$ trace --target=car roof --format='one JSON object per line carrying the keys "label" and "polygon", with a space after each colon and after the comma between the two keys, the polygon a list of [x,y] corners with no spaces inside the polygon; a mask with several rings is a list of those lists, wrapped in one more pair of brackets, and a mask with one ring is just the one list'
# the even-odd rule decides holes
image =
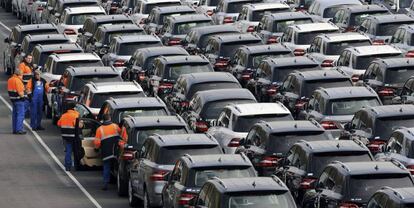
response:
{"label": "car roof", "polygon": [[123,43],[141,42],[150,42],[148,41],[155,42],[160,42],[160,40],[157,36],[153,35],[128,35],[126,36],[117,36],[113,38],[116,42]]}
{"label": "car roof", "polygon": [[224,32],[231,32],[240,33],[240,32],[235,26],[229,25],[208,25],[210,26],[196,27],[191,29],[191,31],[196,31],[197,34],[202,35],[210,34]]}
{"label": "car roof", "polygon": [[305,56],[297,56],[293,57],[288,57],[272,58],[264,59],[272,66],[272,70],[276,67],[292,66],[299,65],[315,65],[315,67],[320,66],[314,60]]}
{"label": "car roof", "polygon": [[347,98],[368,97],[378,97],[378,96],[375,91],[370,88],[371,87],[363,86],[354,86],[350,87],[342,87],[324,88],[320,88],[315,91],[317,91],[321,93],[323,95],[330,99],[342,99]]}
{"label": "car roof", "polygon": [[234,88],[232,89],[224,89],[212,90],[200,91],[196,93],[193,97],[194,98],[200,98],[202,104],[213,101],[224,100],[243,99],[248,100],[252,100],[256,101],[256,99],[252,93],[248,90],[243,88]]}
{"label": "car roof", "polygon": [[336,70],[312,70],[310,71],[297,71],[290,74],[292,74],[302,78],[303,79],[307,81],[316,80],[324,80],[337,79],[341,78],[346,79],[346,78],[350,79],[350,76],[342,71]]}
{"label": "car roof", "polygon": [[105,14],[105,10],[100,6],[84,6],[80,7],[69,7],[65,8],[66,13],[74,14],[83,13],[88,13],[103,12],[101,13]]}
{"label": "car roof", "polygon": [[370,45],[368,46],[364,46],[350,47],[345,49],[345,50],[349,50],[358,54],[359,55],[365,56],[379,54],[386,54],[399,53],[403,53],[398,48],[388,45]]}
{"label": "car roof", "polygon": [[276,13],[268,14],[264,15],[267,16],[271,17],[274,20],[294,19],[302,19],[307,18],[312,19],[312,18],[309,14],[302,12],[284,12],[280,13]]}
{"label": "car roof", "polygon": [[95,23],[96,22],[98,23],[107,22],[112,22],[123,21],[128,20],[132,22],[130,23],[133,23],[129,16],[125,14],[115,14],[111,15],[101,15],[91,16],[86,19],[93,19]]}
{"label": "car roof", "polygon": [[397,197],[401,200],[402,203],[414,203],[414,187],[395,188],[387,187],[383,187],[383,188],[377,191],[376,193],[384,193],[388,195],[393,196],[393,195]]}
{"label": "car roof", "polygon": [[414,66],[414,62],[411,58],[407,58],[401,57],[402,58],[398,58],[382,59],[375,59],[375,60],[371,62],[373,62],[377,63],[381,65],[385,65],[387,67],[385,68],[403,67]]}
{"label": "car roof", "polygon": [[38,48],[37,50],[41,51],[42,52],[52,51],[73,50],[83,51],[82,47],[79,45],[75,43],[65,43],[63,44],[54,44],[40,45],[42,44],[35,46],[36,47],[32,50],[36,50],[36,48]]}
{"label": "car roof", "polygon": [[106,101],[108,103],[114,108],[118,109],[125,108],[144,107],[142,108],[149,107],[166,107],[165,103],[158,97],[129,97],[127,98],[112,98]]}
{"label": "car roof", "polygon": [[414,19],[411,17],[407,15],[403,14],[387,14],[385,15],[380,15],[368,16],[367,19],[371,19],[376,21],[378,23],[398,22],[401,22],[410,21],[414,22]]}
{"label": "car roof", "polygon": [[334,30],[339,30],[339,28],[335,25],[331,23],[322,23],[318,22],[320,23],[315,23],[299,24],[293,25],[288,27],[291,27],[298,31],[299,32],[308,32],[317,31]]}
{"label": "car roof", "polygon": [[21,25],[17,24],[19,25],[15,26],[16,29],[22,31],[22,32],[25,31],[42,30],[48,30],[53,29],[57,30],[57,28],[55,24],[33,24],[25,25]]}
{"label": "car roof", "polygon": [[143,90],[139,84],[135,82],[99,82],[95,83],[93,82],[89,82],[88,85],[92,85],[90,89],[92,89],[96,92],[94,93],[102,93],[121,92],[142,92]]}
{"label": "car roof", "polygon": [[149,139],[152,138],[158,145],[163,147],[180,146],[185,146],[210,145],[214,145],[219,146],[219,145],[215,138],[208,134],[179,134],[161,135],[155,134],[151,136],[150,135]]}
{"label": "car roof", "polygon": [[55,61],[60,62],[64,62],[78,60],[101,60],[101,58],[97,55],[94,53],[66,53],[62,54],[55,54],[49,55],[55,58]]}
{"label": "car roof", "polygon": [[65,70],[68,71],[74,76],[95,75],[119,75],[119,73],[115,68],[111,67],[101,66],[83,67],[76,67],[70,66]]}
{"label": "car roof", "polygon": [[230,3],[239,2],[251,2],[254,0],[220,0],[222,1],[226,4]]}
{"label": "car roof", "polygon": [[185,163],[187,167],[192,168],[217,167],[215,168],[224,167],[238,167],[243,166],[248,167],[252,167],[252,165],[249,159],[243,154],[209,154],[207,155],[194,155],[196,156],[186,155],[182,156],[181,159]]}
{"label": "car roof", "polygon": [[270,177],[256,177],[236,178],[232,178],[222,179],[216,178],[208,181],[207,183],[213,184],[220,192],[225,193],[229,193],[246,192],[250,193],[267,191],[271,192],[276,191],[289,191],[285,184],[281,180],[275,176]]}
{"label": "car roof", "polygon": [[171,46],[160,46],[158,47],[149,47],[137,49],[134,53],[133,57],[135,57],[139,54],[143,54],[144,57],[150,57],[168,55],[178,55],[189,56],[189,54],[185,49],[181,47]]}
{"label": "car roof", "polygon": [[183,119],[179,116],[178,115],[174,116],[159,116],[155,117],[151,116],[138,116],[136,117],[128,116],[124,118],[124,121],[128,123],[131,128],[147,127],[160,126],[179,126],[186,127],[187,125]]}
{"label": "car roof", "polygon": [[349,11],[351,12],[360,13],[358,12],[375,11],[389,11],[384,5],[380,4],[372,4],[368,5],[348,5],[345,7],[344,8]]}
{"label": "car roof", "polygon": [[182,74],[179,79],[185,79],[187,83],[187,86],[191,86],[191,85],[199,83],[212,82],[231,82],[238,83],[238,81],[232,74],[225,72],[200,72],[196,73]]}
{"label": "car roof", "polygon": [[257,54],[271,52],[281,52],[285,51],[287,52],[291,52],[291,49],[290,49],[286,46],[282,44],[273,44],[269,45],[261,45],[243,46],[238,49],[249,51],[249,54]]}
{"label": "car roof", "polygon": [[89,2],[96,2],[96,3],[99,1],[95,0],[58,0],[64,3],[74,3],[78,2],[82,3]]}
{"label": "car roof", "polygon": [[24,39],[26,39],[30,41],[35,41],[52,40],[69,40],[69,37],[67,35],[63,34],[51,34],[37,35],[33,35],[27,34]]}
{"label": "car roof", "polygon": [[377,106],[373,107],[372,106],[368,106],[365,108],[360,110],[363,110],[372,114],[375,114],[375,117],[379,118],[384,117],[404,116],[409,115],[414,116],[414,105],[385,105],[381,106]]}
{"label": "car roof", "polygon": [[295,146],[299,146],[303,149],[306,149],[314,153],[331,152],[350,152],[348,151],[357,152],[369,152],[369,150],[363,143],[358,140],[326,140],[322,141],[301,141],[295,144]]}
{"label": "car roof", "polygon": [[211,19],[208,15],[202,14],[188,14],[190,15],[185,15],[175,16],[167,17],[170,19],[175,23],[187,22],[198,21],[211,21]]}
{"label": "car roof", "polygon": [[131,24],[125,23],[127,24],[119,24],[103,25],[99,27],[101,31],[106,31],[104,32],[110,31],[114,31],[131,30],[135,29],[138,30],[143,30],[143,28],[135,24]]}
{"label": "car roof", "polygon": [[406,174],[410,176],[410,174],[406,168],[401,164],[396,162],[395,162],[370,161],[372,162],[348,162],[344,163],[340,162],[334,162],[328,165],[327,167],[333,167],[341,172],[346,174],[349,175],[365,175],[388,174]]}
{"label": "car roof", "polygon": [[173,6],[161,7],[157,7],[153,10],[157,11],[162,14],[168,13],[185,12],[189,12],[194,11],[195,13],[195,10],[189,6],[185,5],[180,5],[182,6]]}
{"label": "car roof", "polygon": [[405,127],[400,127],[393,132],[399,132],[403,134],[405,138],[406,139],[412,141],[414,140],[414,129],[413,127],[409,128]]}
{"label": "car roof", "polygon": [[142,0],[142,2],[147,3],[153,4],[167,2],[180,2],[180,0]]}
{"label": "car roof", "polygon": [[260,115],[269,114],[291,114],[289,110],[281,103],[280,102],[277,102],[273,103],[257,103],[237,104],[232,104],[228,106],[226,106],[226,108],[231,109],[234,114],[238,116]]}
{"label": "car roof", "polygon": [[238,34],[226,34],[214,35],[208,38],[211,39],[215,39],[223,43],[229,42],[233,42],[249,40],[261,40],[261,38],[256,35],[254,35],[250,33],[242,33]]}
{"label": "car roof", "polygon": [[170,65],[171,64],[177,64],[189,62],[188,63],[200,62],[205,63],[209,63],[209,61],[202,57],[197,55],[191,55],[185,56],[179,55],[177,56],[162,56],[158,58],[156,58],[160,60],[166,64]]}
{"label": "car roof", "polygon": [[361,1],[357,0],[314,0],[314,3],[318,2],[322,6],[325,8],[326,8],[337,5],[355,4],[359,4],[362,5]]}
{"label": "car roof", "polygon": [[315,121],[301,120],[295,120],[291,121],[282,121],[262,122],[256,124],[264,127],[270,130],[270,133],[276,133],[293,132],[314,131],[319,131],[323,132],[325,131],[323,127]]}
{"label": "car roof", "polygon": [[345,33],[336,33],[322,34],[317,36],[322,37],[326,39],[330,42],[339,42],[344,41],[363,40],[369,40],[371,39],[367,36],[363,34],[355,32],[349,32]]}
{"label": "car roof", "polygon": [[244,6],[252,9],[253,10],[260,10],[273,9],[277,8],[284,9],[282,8],[290,9],[290,6],[285,3],[281,2],[270,2],[266,3],[249,3]]}

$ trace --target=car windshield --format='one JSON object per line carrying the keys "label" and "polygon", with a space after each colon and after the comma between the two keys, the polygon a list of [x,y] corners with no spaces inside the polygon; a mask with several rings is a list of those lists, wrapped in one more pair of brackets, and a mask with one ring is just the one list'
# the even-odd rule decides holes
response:
{"label": "car windshield", "polygon": [[206,120],[217,119],[224,107],[230,104],[238,104],[251,103],[255,103],[255,100],[239,99],[234,99],[230,100],[227,100],[213,101],[206,104],[204,106],[201,113],[200,112],[200,117],[204,118]]}
{"label": "car windshield", "polygon": [[398,28],[400,26],[404,24],[410,24],[414,23],[414,21],[407,21],[405,22],[394,22],[379,24],[377,27],[376,35],[379,36],[392,36]]}
{"label": "car windshield", "polygon": [[271,58],[272,59],[274,58],[289,57],[293,56],[292,52],[288,51],[280,51],[282,52],[272,53],[252,55],[252,66],[253,68],[257,68],[262,61],[267,58]]}
{"label": "car windshield", "polygon": [[101,60],[82,60],[80,61],[74,60],[66,62],[57,62],[56,66],[52,69],[52,74],[61,75],[63,74],[66,69],[67,68],[71,66],[74,67],[79,67],[98,66],[103,66],[103,62],[102,64]]}
{"label": "car windshield", "polygon": [[349,190],[353,190],[349,192],[350,196],[346,198],[360,199],[359,202],[366,203],[369,199],[376,191],[381,189],[381,188],[386,186],[396,188],[400,188],[409,186],[413,186],[413,183],[409,174],[395,173],[397,174],[375,174],[359,175],[355,175],[351,176],[349,183]]}
{"label": "car windshield", "polygon": [[224,89],[241,88],[239,84],[240,83],[232,82],[203,82],[205,83],[200,83],[192,85],[188,91],[186,95],[186,97],[189,101],[191,99],[196,92],[208,90],[219,89]]}
{"label": "car windshield", "polygon": [[226,13],[239,13],[241,10],[244,4],[248,3],[250,2],[243,1],[237,2],[237,1],[235,2],[231,2],[231,3],[229,2],[227,7],[227,11],[223,11]]}
{"label": "car windshield", "polygon": [[90,75],[80,76],[76,76],[73,80],[69,88],[71,92],[72,91],[77,91],[81,90],[82,87],[89,82],[93,81],[94,83],[103,82],[115,82],[119,81],[119,82],[123,81],[121,77],[117,74],[101,75],[98,74],[94,75]]}
{"label": "car windshield", "polygon": [[119,111],[119,121],[128,116],[137,117],[153,116],[157,117],[160,116],[164,116],[168,115],[165,109],[166,108],[160,107],[149,107],[145,108],[133,108],[117,110]]}
{"label": "car windshield", "polygon": [[207,72],[213,72],[213,70],[209,63],[202,63],[196,64],[198,63],[195,63],[191,64],[169,65],[169,80],[177,80],[180,75],[192,73]]}
{"label": "car windshield", "polygon": [[288,27],[292,25],[296,25],[303,24],[313,23],[313,20],[310,18],[305,18],[303,19],[295,19],[289,20],[275,21],[274,20],[272,29],[273,28],[272,32],[285,32]]}
{"label": "car windshield", "polygon": [[327,106],[326,113],[328,115],[352,115],[358,111],[362,108],[372,106],[372,107],[381,105],[378,99],[374,97],[368,98],[370,97],[360,97],[362,98],[357,98],[337,99],[331,100],[329,101]]}
{"label": "car windshield", "polygon": [[352,58],[357,59],[353,62],[353,68],[356,69],[366,69],[369,65],[372,60],[379,58],[396,58],[401,57],[401,54],[397,54],[393,53],[394,54],[376,54],[365,56],[358,56],[355,58],[355,56]]}
{"label": "car windshield", "polygon": [[327,43],[327,45],[325,48],[325,55],[340,55],[342,51],[346,48],[350,47],[365,46],[371,45],[371,43],[369,39],[365,39],[367,40],[357,40],[338,42],[333,42]]}
{"label": "car windshield", "polygon": [[375,16],[387,14],[389,13],[389,12],[385,10],[383,11],[365,11],[362,13],[355,13],[351,14],[350,21],[349,25],[352,26],[357,26],[361,25],[364,20],[369,16]]}
{"label": "car windshield", "polygon": [[174,29],[173,34],[178,35],[184,35],[190,32],[190,30],[194,28],[208,26],[212,25],[211,21],[209,20],[207,21],[191,22],[175,24],[175,28]]}
{"label": "car windshield", "polygon": [[375,136],[379,137],[383,140],[387,140],[388,138],[395,129],[402,127],[412,127],[414,122],[414,115],[407,115],[405,116],[398,116],[388,117],[378,118],[375,123]]}
{"label": "car windshield", "polygon": [[137,49],[151,47],[162,46],[161,42],[157,41],[149,41],[147,42],[136,42],[134,43],[132,42],[121,44],[118,49],[118,53],[116,54],[123,56],[121,55],[129,56],[133,54]]}
{"label": "car windshield", "polygon": [[169,17],[176,17],[184,15],[193,14],[195,13],[190,11],[184,11],[186,12],[172,13],[160,14],[158,20],[158,22],[153,22],[159,25],[163,25],[165,20]]}
{"label": "car windshield", "polygon": [[119,36],[130,36],[145,35],[145,34],[144,30],[124,30],[122,31],[110,32],[106,37],[106,39],[101,43],[104,44],[108,44],[112,38]]}
{"label": "car windshield", "polygon": [[368,161],[372,161],[372,159],[368,151],[369,150],[365,151],[340,151],[330,152],[314,153],[312,157],[311,168],[310,166],[311,172],[312,172],[314,177],[319,177],[323,170],[325,166],[335,161],[346,162],[353,162],[357,161],[361,162]]}
{"label": "car windshield", "polygon": [[154,127],[138,128],[136,130],[134,139],[128,140],[128,144],[133,146],[134,148],[139,149],[140,149],[143,144],[148,137],[154,134],[163,135],[180,134],[184,134],[188,133],[187,129],[183,126],[152,126]]}
{"label": "car windshield", "polygon": [[385,78],[384,83],[389,84],[396,84],[400,85],[404,84],[407,79],[407,77],[410,77],[414,75],[414,67],[401,67],[397,68],[388,68],[385,73]]}
{"label": "car windshield", "polygon": [[112,97],[113,98],[117,99],[116,98],[135,97],[145,97],[145,94],[141,92],[137,91],[131,91],[127,92],[116,92],[104,93],[100,93],[94,94],[94,95],[89,105],[89,107],[94,108],[101,108],[101,107],[105,101]]}
{"label": "car windshield", "polygon": [[203,35],[200,36],[198,41],[196,42],[197,46],[199,46],[201,48],[205,48],[208,42],[209,38],[210,37],[214,35],[219,36],[223,34],[235,33],[239,33],[235,31],[228,31],[226,32],[210,33]]}
{"label": "car windshield", "polygon": [[144,11],[142,11],[142,14],[149,14],[153,8],[154,9],[156,7],[162,7],[175,6],[179,6],[181,5],[180,2],[167,2],[163,3],[157,2],[159,3],[147,4]]}
{"label": "car windshield", "polygon": [[313,40],[317,35],[322,34],[337,32],[337,30],[327,30],[325,31],[320,31],[304,32],[296,33],[295,38],[295,44],[302,45],[310,45]]}
{"label": "car windshield", "polygon": [[330,139],[328,135],[323,131],[298,131],[296,132],[290,132],[274,133],[270,135],[269,141],[267,147],[266,145],[267,152],[268,154],[275,153],[280,153],[284,155],[286,154],[293,145],[301,140],[309,141],[313,141],[328,140]]}
{"label": "car windshield", "polygon": [[273,73],[272,82],[282,82],[289,74],[294,72],[297,71],[303,71],[320,70],[319,65],[315,64],[315,65],[308,64],[310,65],[295,65],[279,67],[276,69],[274,69],[275,72]]}
{"label": "car windshield", "polygon": [[292,11],[288,8],[270,8],[272,9],[261,10],[253,11],[252,18],[250,21],[254,21],[256,22],[260,21],[265,14],[279,13],[282,12],[288,12]]}
{"label": "car windshield", "polygon": [[194,178],[195,184],[194,182],[195,186],[200,187],[204,185],[204,183],[211,179],[215,177],[222,179],[231,178],[253,177],[257,176],[256,175],[251,169],[251,167],[247,166],[243,167],[225,166],[223,167],[219,167],[219,169],[211,169],[197,170],[195,174],[195,180]]}
{"label": "car windshield", "polygon": [[158,154],[156,161],[157,164],[168,165],[172,165],[182,156],[186,154],[192,155],[193,156],[197,155],[218,154],[222,154],[222,152],[220,146],[216,145],[187,145],[183,146],[172,146],[162,147]]}
{"label": "car windshield", "polygon": [[255,39],[255,40],[237,41],[233,42],[223,43],[220,48],[220,52],[219,56],[228,57],[232,57],[234,53],[235,55],[236,50],[242,46],[257,45],[261,45],[262,43],[261,39]]}
{"label": "car windshield", "polygon": [[260,121],[264,121],[268,122],[275,121],[282,121],[293,120],[293,117],[289,114],[266,114],[262,115],[257,115],[241,116],[237,117],[237,121],[233,121],[233,131],[238,132],[248,132],[253,125]]}
{"label": "car windshield", "polygon": [[89,13],[85,14],[74,14],[70,15],[70,16],[67,20],[65,24],[70,25],[83,25],[87,18],[91,16],[104,15],[103,13]]}
{"label": "car windshield", "polygon": [[346,6],[344,5],[337,5],[333,7],[329,7],[324,10],[323,14],[323,18],[333,18],[338,10],[342,8],[342,6]]}
{"label": "car windshield", "polygon": [[306,83],[303,87],[303,91],[301,94],[301,96],[309,97],[312,95],[313,91],[319,88],[324,88],[343,87],[352,87],[353,85],[350,79],[348,78],[345,78],[341,79],[336,79],[316,80],[309,80],[304,83]]}
{"label": "car windshield", "polygon": [[282,208],[295,207],[294,202],[289,192],[287,191],[282,191],[279,193],[272,193],[254,194],[254,192],[250,194],[242,194],[235,196],[230,196],[229,201],[229,208],[270,208],[268,207],[277,208]]}

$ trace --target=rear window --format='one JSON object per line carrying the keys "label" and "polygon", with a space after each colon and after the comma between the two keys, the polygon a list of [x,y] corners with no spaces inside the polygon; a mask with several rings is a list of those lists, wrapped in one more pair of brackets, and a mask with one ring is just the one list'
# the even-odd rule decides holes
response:
{"label": "rear window", "polygon": [[395,22],[380,24],[377,27],[376,35],[381,36],[392,36],[398,28],[401,25],[406,24],[410,24],[414,23],[414,21],[408,21],[406,22]]}
{"label": "rear window", "polygon": [[255,124],[260,121],[264,121],[268,122],[275,121],[282,121],[293,120],[293,117],[289,114],[266,114],[262,115],[239,116],[233,125],[233,131],[238,132],[246,132]]}
{"label": "rear window", "polygon": [[128,142],[128,144],[133,146],[136,149],[140,149],[148,137],[154,134],[163,135],[180,134],[184,134],[188,133],[187,129],[183,126],[152,126],[154,127],[138,128],[136,129],[134,137],[129,137]]}
{"label": "rear window", "polygon": [[141,35],[145,35],[145,32],[142,30],[121,30],[123,31],[108,32],[108,36],[107,34],[106,39],[101,43],[105,44],[109,43],[112,38],[119,36],[130,36]]}
{"label": "rear window", "polygon": [[397,84],[401,85],[404,84],[407,79],[407,77],[410,77],[414,75],[414,67],[403,67],[399,68],[388,68],[385,73],[385,78],[384,82],[388,84]]}
{"label": "rear window", "polygon": [[56,44],[65,43],[70,43],[70,40],[65,40],[59,39],[61,40],[48,40],[38,41],[34,42],[34,41],[29,44],[25,52],[30,53],[31,53],[35,46],[39,44],[44,45]]}
{"label": "rear window", "polygon": [[249,103],[253,103],[257,102],[255,100],[239,99],[236,99],[232,100],[222,100],[218,101],[210,102],[204,105],[204,106],[201,113],[200,112],[200,117],[204,118],[206,120],[217,119],[224,107],[230,104],[240,104]]}
{"label": "rear window", "polygon": [[146,42],[144,42],[132,43],[132,42],[121,44],[118,49],[118,55],[127,55],[125,56],[132,55],[137,49],[151,47],[162,46],[161,42],[157,41],[148,42],[150,41]]}
{"label": "rear window", "polygon": [[256,22],[260,21],[265,14],[277,13],[284,12],[290,12],[290,9],[288,8],[275,8],[271,9],[263,10],[253,11],[252,18],[250,21],[256,21]]}
{"label": "rear window", "polygon": [[184,15],[193,14],[195,13],[193,12],[188,11],[184,12],[172,13],[160,14],[159,17],[158,22],[153,22],[159,25],[163,25],[164,24],[164,20],[165,20],[169,17],[175,17]]}
{"label": "rear window", "polygon": [[301,140],[309,141],[313,141],[328,140],[330,139],[327,134],[323,131],[299,131],[295,132],[292,132],[274,133],[270,135],[269,142],[267,146],[266,145],[267,152],[268,154],[275,153],[281,153],[285,155],[293,145]]}
{"label": "rear window", "polygon": [[209,20],[210,21],[196,22],[191,22],[176,24],[174,25],[174,29],[173,34],[178,35],[184,35],[190,32],[191,29],[194,28],[208,26],[212,25],[211,21]]}
{"label": "rear window", "polygon": [[197,155],[218,154],[222,154],[221,148],[217,145],[187,145],[183,146],[176,146],[162,147],[157,157],[156,162],[158,164],[168,165],[172,165],[182,156],[186,154],[193,155]]}
{"label": "rear window", "polygon": [[306,18],[302,19],[296,19],[288,20],[276,21],[273,23],[272,32],[285,32],[288,27],[292,25],[296,25],[303,24],[313,23],[313,20],[310,18]]}
{"label": "rear window", "polygon": [[311,170],[310,170],[314,175],[315,177],[319,177],[323,170],[325,166],[329,164],[334,161],[349,162],[353,162],[357,161],[361,162],[368,161],[372,161],[372,159],[368,151],[338,151],[336,152],[328,152],[316,153],[312,155]]}
{"label": "rear window", "polygon": [[325,31],[320,31],[304,32],[296,33],[295,40],[295,44],[302,45],[310,45],[312,41],[317,35],[322,34],[337,32],[337,30],[327,30]]}
{"label": "rear window", "polygon": [[207,42],[209,37],[214,36],[212,35],[216,35],[218,36],[222,34],[237,33],[239,32],[232,31],[228,31],[226,32],[210,33],[203,35],[200,36],[198,41],[197,42],[198,46],[201,48],[205,48],[208,42]]}
{"label": "rear window", "polygon": [[213,70],[209,63],[194,63],[192,64],[187,64],[173,65],[169,65],[169,70],[166,70],[166,72],[169,72],[167,79],[172,80],[177,80],[180,75],[192,73],[203,72],[213,72]]}
{"label": "rear window", "polygon": [[401,54],[373,54],[375,55],[361,56],[355,56],[352,58],[357,59],[353,61],[353,68],[356,69],[366,69],[369,65],[372,60],[379,58],[396,58],[401,57]]}
{"label": "rear window", "polygon": [[256,175],[254,171],[251,167],[247,166],[243,167],[225,166],[223,167],[219,167],[215,169],[214,168],[198,170],[196,171],[194,181],[195,186],[199,187],[203,186],[205,182],[216,177],[221,179],[232,178],[252,177],[256,177]]}
{"label": "rear window", "polygon": [[334,17],[337,11],[341,8],[343,7],[337,6],[334,7],[326,8],[323,13],[323,18],[330,18]]}
{"label": "rear window", "polygon": [[230,13],[239,13],[241,10],[243,6],[244,5],[248,3],[249,3],[251,2],[242,1],[240,2],[234,2],[228,3],[227,9],[228,10],[223,12]]}
{"label": "rear window", "polygon": [[77,76],[74,78],[70,86],[69,87],[70,91],[78,91],[87,83],[91,81],[95,82],[93,83],[102,82],[110,82],[123,81],[121,77],[120,76],[116,74],[110,75],[98,75],[100,74],[96,75],[78,76]]}
{"label": "rear window", "polygon": [[147,4],[145,8],[142,12],[144,14],[149,14],[153,8],[158,7],[164,7],[173,6],[177,6],[181,5],[180,2],[167,2],[165,3],[159,3],[151,4]]}
{"label": "rear window", "polygon": [[353,40],[351,41],[335,42],[327,43],[327,45],[325,49],[325,54],[328,55],[340,55],[341,52],[346,48],[351,47],[366,46],[371,45],[371,44],[370,40]]}
{"label": "rear window", "polygon": [[343,87],[349,87],[353,86],[353,85],[350,79],[348,78],[344,79],[337,79],[317,80],[309,80],[304,83],[306,83],[303,87],[303,91],[301,94],[301,96],[309,97],[312,95],[313,91],[320,87],[324,88]]}
{"label": "rear window", "polygon": [[257,45],[261,45],[262,43],[263,42],[259,39],[257,40],[238,41],[235,42],[223,43],[220,48],[220,54],[218,55],[225,57],[232,57],[234,53],[235,55],[236,50],[242,46]]}
{"label": "rear window", "polygon": [[94,108],[101,108],[101,107],[105,101],[112,97],[112,98],[116,98],[135,97],[145,97],[145,94],[142,92],[135,91],[137,92],[116,92],[104,93],[100,93],[94,94],[90,104],[89,103],[89,107]]}
{"label": "rear window", "polygon": [[357,26],[362,24],[366,17],[371,16],[375,16],[387,14],[390,12],[383,10],[385,11],[366,11],[362,13],[352,13],[350,18],[350,22],[349,25],[353,26]]}
{"label": "rear window", "polygon": [[257,68],[261,62],[265,59],[269,58],[273,59],[274,58],[288,57],[292,57],[293,55],[294,54],[290,51],[282,51],[278,52],[263,54],[255,54],[251,56],[252,62],[250,65],[251,66],[255,68]]}
{"label": "rear window", "polygon": [[70,17],[66,20],[65,24],[70,25],[83,25],[87,18],[91,16],[102,15],[106,15],[103,13],[89,13],[87,14],[74,14],[70,15]]}
{"label": "rear window", "polygon": [[188,100],[192,98],[195,93],[201,91],[217,89],[224,89],[241,88],[239,84],[240,83],[230,82],[207,82],[205,83],[201,83],[192,85],[186,95],[186,97]]}
{"label": "rear window", "polygon": [[293,198],[289,192],[285,191],[281,191],[278,193],[261,193],[258,191],[253,191],[250,193],[242,193],[235,195],[229,197],[228,200],[229,208],[258,208],[273,207],[284,208],[291,207],[295,207]]}
{"label": "rear window", "polygon": [[63,49],[63,50],[50,51],[44,52],[41,53],[38,58],[35,57],[35,53],[33,59],[34,60],[33,63],[43,67],[47,60],[48,56],[54,53],[58,54],[69,53],[80,53],[83,51],[81,50],[67,50]]}
{"label": "rear window", "polygon": [[103,62],[102,64],[101,60],[84,60],[80,61],[75,60],[68,62],[57,62],[56,66],[57,67],[53,68],[52,74],[61,75],[62,75],[65,70],[70,66],[75,67],[79,67],[98,66],[103,66]]}
{"label": "rear window", "polygon": [[400,127],[412,127],[414,122],[414,115],[407,115],[405,116],[398,116],[386,117],[378,118],[375,123],[375,136],[379,136],[381,140],[388,140],[389,137],[394,130]]}
{"label": "rear window", "polygon": [[289,74],[294,72],[297,71],[303,71],[318,70],[320,69],[318,64],[313,64],[315,65],[295,65],[289,66],[277,67],[277,69],[274,69],[274,71],[273,76],[271,81],[274,82],[282,82]]}
{"label": "rear window", "polygon": [[373,107],[381,105],[378,99],[374,97],[368,98],[370,97],[363,97],[359,98],[355,98],[339,99],[331,100],[329,101],[327,106],[326,113],[328,115],[352,115],[361,109],[367,107],[371,106]]}
{"label": "rear window", "polygon": [[136,108],[124,109],[120,109],[118,110],[119,114],[119,121],[128,116],[137,117],[156,116],[154,117],[163,116],[169,115],[168,114],[165,109],[166,108],[160,107],[151,107],[153,108],[148,107],[146,108]]}

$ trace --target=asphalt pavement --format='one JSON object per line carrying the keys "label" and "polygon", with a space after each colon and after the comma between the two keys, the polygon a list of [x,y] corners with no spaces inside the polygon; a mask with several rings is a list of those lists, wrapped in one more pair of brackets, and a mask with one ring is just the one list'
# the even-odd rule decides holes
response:
{"label": "asphalt pavement", "polygon": [[129,207],[127,199],[118,197],[116,193],[116,187],[114,183],[110,186],[108,191],[102,191],[102,182],[101,171],[72,171],[68,173],[63,170],[64,152],[59,130],[56,126],[52,125],[51,121],[44,119],[41,125],[46,128],[46,131],[32,132],[25,126],[28,135],[13,135],[11,127],[11,111],[7,93],[7,81],[8,77],[3,73],[3,51],[6,44],[2,41],[10,34],[10,28],[22,23],[14,16],[0,8],[0,48],[1,52],[0,63],[0,165],[0,207],[27,208],[101,208],[116,208]]}

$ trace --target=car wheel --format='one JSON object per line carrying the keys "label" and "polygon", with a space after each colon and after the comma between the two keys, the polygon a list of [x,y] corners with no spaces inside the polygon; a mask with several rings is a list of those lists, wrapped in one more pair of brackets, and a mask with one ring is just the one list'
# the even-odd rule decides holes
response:
{"label": "car wheel", "polygon": [[118,195],[121,196],[126,196],[128,192],[128,183],[124,180],[126,179],[122,180],[121,178],[119,169],[118,168],[117,175],[117,187]]}
{"label": "car wheel", "polygon": [[132,207],[136,207],[140,205],[140,201],[134,194],[133,188],[132,187],[132,183],[130,179],[128,182],[128,197],[129,205]]}

